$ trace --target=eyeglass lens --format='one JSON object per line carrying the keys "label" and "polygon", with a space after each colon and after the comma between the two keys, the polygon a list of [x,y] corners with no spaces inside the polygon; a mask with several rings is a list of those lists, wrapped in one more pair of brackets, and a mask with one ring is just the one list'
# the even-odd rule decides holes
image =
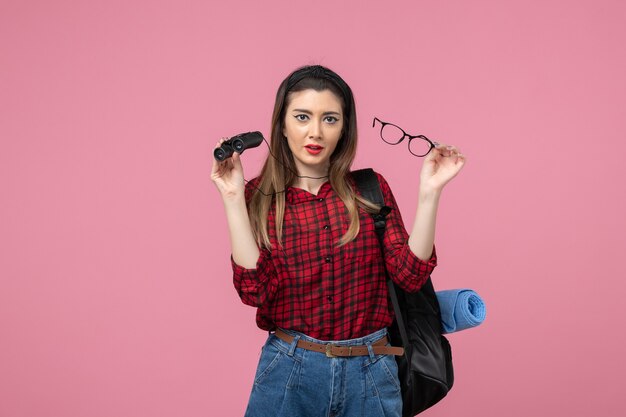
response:
{"label": "eyeglass lens", "polygon": [[424,156],[429,153],[431,148],[431,144],[427,141],[421,138],[417,137],[412,139],[409,143],[409,151],[413,154],[417,156]]}
{"label": "eyeglass lens", "polygon": [[405,136],[405,132],[398,127],[391,124],[385,124],[381,130],[381,137],[385,142],[393,145],[397,144],[401,142]]}
{"label": "eyeglass lens", "polygon": [[[391,124],[385,124],[381,130],[381,138],[387,143],[393,145],[399,144],[404,138],[408,136],[403,130],[396,126]],[[409,151],[416,156],[425,156],[431,150],[431,144],[426,140],[419,137],[409,139]]]}

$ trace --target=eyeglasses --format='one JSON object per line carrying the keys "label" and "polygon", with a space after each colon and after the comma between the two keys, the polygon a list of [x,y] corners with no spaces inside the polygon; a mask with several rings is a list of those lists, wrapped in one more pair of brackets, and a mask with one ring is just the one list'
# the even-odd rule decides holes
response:
{"label": "eyeglasses", "polygon": [[377,120],[381,126],[380,136],[383,141],[391,145],[396,145],[403,141],[407,136],[409,141],[408,144],[409,150],[414,156],[421,157],[425,156],[434,148],[439,145],[437,142],[433,142],[423,135],[418,135],[416,136],[407,134],[405,131],[396,125],[382,121],[375,117],[372,126],[375,127]]}

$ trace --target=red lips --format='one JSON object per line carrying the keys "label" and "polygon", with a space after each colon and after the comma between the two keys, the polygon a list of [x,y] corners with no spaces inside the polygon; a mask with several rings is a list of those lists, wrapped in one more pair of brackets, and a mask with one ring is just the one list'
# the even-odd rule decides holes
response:
{"label": "red lips", "polygon": [[308,145],[306,145],[305,148],[310,154],[315,155],[320,153],[324,148],[322,146],[310,144]]}

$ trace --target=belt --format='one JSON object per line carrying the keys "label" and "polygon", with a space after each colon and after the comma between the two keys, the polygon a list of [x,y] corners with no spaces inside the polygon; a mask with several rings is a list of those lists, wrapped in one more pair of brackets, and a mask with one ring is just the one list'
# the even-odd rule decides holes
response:
{"label": "belt", "polygon": [[[326,354],[327,357],[337,357],[366,356],[370,354],[366,345],[354,346],[342,346],[329,343],[325,344],[314,343],[303,340],[298,340],[297,347],[304,349]],[[386,336],[371,344],[372,349],[374,354],[387,354],[399,356],[404,355],[404,349],[401,347],[386,346],[388,339]],[[280,339],[288,343],[293,343],[294,337],[279,329],[277,329],[274,334]]]}

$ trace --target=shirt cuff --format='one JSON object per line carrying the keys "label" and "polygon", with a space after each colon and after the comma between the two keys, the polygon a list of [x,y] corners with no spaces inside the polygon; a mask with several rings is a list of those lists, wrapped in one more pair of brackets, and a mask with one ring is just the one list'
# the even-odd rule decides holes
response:
{"label": "shirt cuff", "polygon": [[437,265],[437,257],[434,244],[431,256],[428,260],[421,260],[412,252],[407,242],[403,256],[403,262],[399,272],[399,281],[405,283],[407,290],[418,291],[431,274]]}
{"label": "shirt cuff", "polygon": [[[242,286],[247,286],[252,283],[257,281],[257,268],[251,269],[245,268],[241,266],[236,263],[231,254],[231,264],[233,272],[233,279],[235,286],[238,290],[242,289]],[[258,267],[258,261],[257,264]]]}
{"label": "shirt cuff", "polygon": [[231,253],[231,264],[233,272],[233,278],[234,284],[239,293],[250,293],[258,291],[259,285],[268,280],[273,276],[271,269],[271,261],[268,251],[262,250],[256,264],[256,268],[246,268],[239,265],[235,262]]}

